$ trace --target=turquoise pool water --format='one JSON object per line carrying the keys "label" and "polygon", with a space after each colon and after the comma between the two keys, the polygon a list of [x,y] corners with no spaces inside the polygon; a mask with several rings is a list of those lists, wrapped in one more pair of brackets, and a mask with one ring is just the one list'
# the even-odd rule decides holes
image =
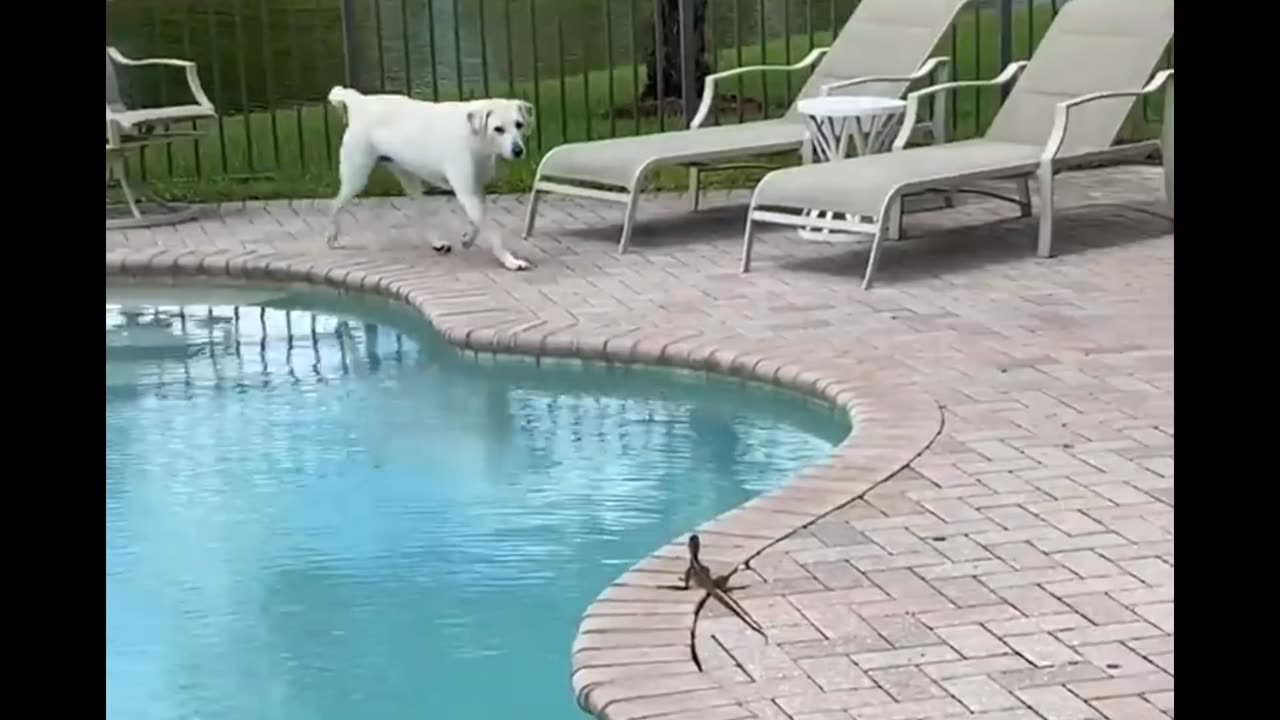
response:
{"label": "turquoise pool water", "polygon": [[678,534],[783,481],[794,470],[825,455],[850,430],[844,416],[794,395],[701,375],[576,363],[483,358],[457,352],[398,308],[382,302],[277,291],[115,288],[107,293],[107,718],[115,720],[360,720],[530,718],[553,720],[581,717],[568,690],[569,649],[581,612],[600,590],[631,564]]}

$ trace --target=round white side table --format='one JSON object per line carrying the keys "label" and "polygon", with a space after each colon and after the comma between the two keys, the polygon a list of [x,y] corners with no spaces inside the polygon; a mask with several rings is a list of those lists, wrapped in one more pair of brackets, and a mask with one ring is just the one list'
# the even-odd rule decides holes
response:
{"label": "round white side table", "polygon": [[[797,111],[807,118],[811,133],[813,162],[824,162],[846,157],[851,139],[859,156],[890,150],[907,103],[902,99],[870,96],[821,96],[803,99],[797,103]],[[798,233],[807,240],[845,242],[854,238],[850,233],[811,228],[801,228]],[[829,211],[809,210],[806,215],[812,217],[830,218],[836,214]]]}

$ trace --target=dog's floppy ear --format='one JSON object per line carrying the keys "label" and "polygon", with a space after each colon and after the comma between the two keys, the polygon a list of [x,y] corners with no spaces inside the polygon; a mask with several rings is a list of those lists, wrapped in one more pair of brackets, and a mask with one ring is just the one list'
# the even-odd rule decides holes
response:
{"label": "dog's floppy ear", "polygon": [[478,107],[468,110],[466,117],[471,130],[473,134],[479,135],[484,133],[488,125],[489,119],[492,114],[492,110],[484,107]]}
{"label": "dog's floppy ear", "polygon": [[517,107],[523,121],[529,123],[533,121],[534,115],[534,107],[531,103],[521,100],[517,101]]}

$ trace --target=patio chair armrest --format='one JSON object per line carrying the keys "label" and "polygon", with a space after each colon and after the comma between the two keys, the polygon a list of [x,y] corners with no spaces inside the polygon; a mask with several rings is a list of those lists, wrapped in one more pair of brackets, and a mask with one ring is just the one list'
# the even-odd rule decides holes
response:
{"label": "patio chair armrest", "polygon": [[1075,97],[1058,103],[1055,107],[1054,124],[1041,157],[1041,163],[1051,163],[1057,157],[1066,138],[1073,109],[1100,100],[1128,98],[1140,98],[1155,93],[1167,84],[1169,88],[1165,98],[1166,111],[1170,109],[1173,99],[1172,85],[1174,73],[1173,68],[1157,72],[1144,87],[1134,90],[1108,91],[1091,93]]}
{"label": "patio chair armrest", "polygon": [[699,128],[710,113],[716,94],[714,88],[716,81],[751,72],[778,71],[797,71],[815,64],[830,48],[815,48],[799,61],[791,65],[760,65],[739,67],[711,74],[706,77],[701,102],[697,112],[690,123],[689,128]]}
{"label": "patio chair armrest", "polygon": [[212,112],[216,110],[205,92],[200,81],[196,63],[188,60],[169,58],[153,58],[135,59],[126,57],[116,49],[108,46],[106,50],[107,54],[114,63],[128,67],[155,65],[177,67],[184,69],[188,86],[196,103]]}
{"label": "patio chair armrest", "polygon": [[956,81],[937,84],[907,94],[907,105],[901,129],[893,144],[892,151],[898,151],[904,148],[910,137],[912,128],[916,124],[922,99],[941,92],[964,88],[998,87],[1007,84],[1016,78],[1027,65],[1029,61],[1017,61],[1009,64],[997,77],[986,80],[976,80]]}
{"label": "patio chair armrest", "polygon": [[876,82],[904,82],[909,83],[932,75],[939,67],[946,68],[949,64],[951,59],[946,56],[939,56],[928,59],[920,68],[910,75],[898,76],[869,76],[837,81],[820,86],[820,95],[825,96],[829,95],[831,91]]}

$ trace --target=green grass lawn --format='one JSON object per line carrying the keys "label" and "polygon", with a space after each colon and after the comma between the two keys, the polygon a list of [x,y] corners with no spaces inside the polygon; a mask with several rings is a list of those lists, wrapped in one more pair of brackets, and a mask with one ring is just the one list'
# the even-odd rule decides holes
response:
{"label": "green grass lawn", "polygon": [[[336,192],[336,153],[343,126],[339,115],[325,104],[226,116],[204,128],[208,138],[149,150],[133,164],[134,176],[144,175],[151,192],[166,199],[205,201],[330,196]],[[628,66],[516,85],[517,95],[538,104],[538,115],[531,139],[531,158],[504,164],[490,188],[496,192],[527,192],[541,154],[563,142],[658,131],[660,122],[652,117],[636,121],[630,111],[645,69]],[[999,72],[997,39],[998,18],[994,11],[964,14],[935,53],[951,56],[953,78],[991,77]],[[755,73],[717,85],[718,92],[750,98],[767,107],[770,117],[780,115],[808,75],[801,73]],[[762,55],[760,45],[729,50],[718,53],[716,70],[751,64],[785,64],[802,58],[811,48],[829,43],[830,33],[815,33],[812,47],[807,33],[769,42]],[[962,91],[952,100],[953,138],[971,137],[983,130],[999,106],[999,90]],[[1050,22],[1049,12],[1038,12],[1031,23],[1024,10],[1013,24],[1015,57],[1025,57],[1031,38],[1038,39]],[[1126,137],[1149,137],[1158,132],[1159,98],[1149,101],[1145,121],[1140,110],[1134,113]],[[739,186],[756,180],[762,171],[721,172],[707,177],[707,186]],[[377,170],[364,195],[399,195],[399,184],[385,171]],[[652,180],[658,189],[683,189],[687,175],[677,167],[658,171]],[[684,126],[679,116],[667,116],[661,123],[667,130]],[[734,108],[720,116],[719,122],[737,122],[740,114]],[[796,162],[793,154],[770,159],[780,166]],[[442,98],[457,97],[456,88],[441,88]],[[748,109],[744,120],[759,118]]]}

